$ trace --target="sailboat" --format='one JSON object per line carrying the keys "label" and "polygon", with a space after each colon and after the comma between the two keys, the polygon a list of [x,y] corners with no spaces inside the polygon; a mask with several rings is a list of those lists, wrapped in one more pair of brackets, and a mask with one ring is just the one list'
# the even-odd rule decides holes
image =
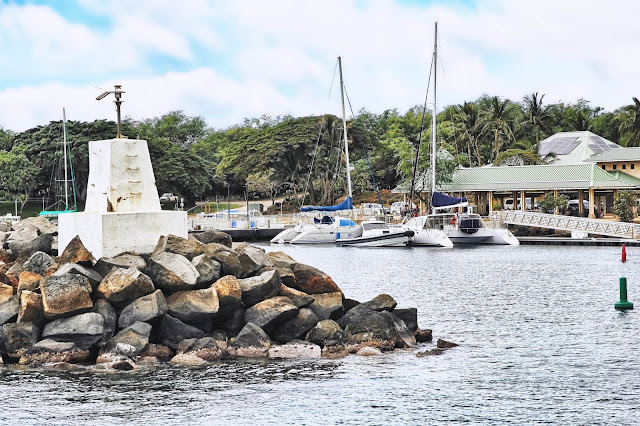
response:
{"label": "sailboat", "polygon": [[[71,161],[70,150],[68,146],[66,127],[66,112],[63,107],[63,119],[62,164],[58,164],[54,165],[54,172],[52,178],[52,183],[54,195],[54,202],[41,211],[38,215],[50,218],[57,218],[59,214],[68,213],[77,211],[77,205],[75,189],[75,183]],[[71,194],[69,193],[71,188]]]}
{"label": "sailboat", "polygon": [[442,230],[453,244],[489,244],[520,245],[517,239],[507,228],[488,228],[479,214],[475,213],[472,205],[463,197],[453,197],[437,192],[436,187],[436,105],[437,57],[437,23],[436,21],[433,60],[433,103],[431,149],[431,167],[432,213],[427,216],[427,221],[433,229]]}
{"label": "sailboat", "polygon": [[[326,215],[319,219],[314,219],[314,224],[299,224],[292,228],[286,229],[274,237],[270,243],[312,244],[325,243],[335,243],[338,238],[355,230],[357,226],[354,221],[348,218],[339,216],[330,216]],[[332,206],[308,206],[300,208],[302,212],[319,211],[329,212],[334,211],[353,210],[351,181],[347,135],[346,116],[344,98],[344,87],[341,57],[338,57],[342,110],[342,117],[346,170],[347,190],[348,196],[342,203]]]}

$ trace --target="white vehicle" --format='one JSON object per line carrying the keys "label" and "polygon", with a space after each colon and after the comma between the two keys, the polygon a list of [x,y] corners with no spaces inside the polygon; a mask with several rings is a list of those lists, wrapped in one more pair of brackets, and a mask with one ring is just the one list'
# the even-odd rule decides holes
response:
{"label": "white vehicle", "polygon": [[171,193],[165,193],[160,196],[159,200],[161,203],[166,202],[177,202],[178,197],[175,195]]}
{"label": "white vehicle", "polygon": [[[506,198],[504,202],[504,210],[513,210],[513,199],[511,198]],[[526,210],[531,210],[531,200],[530,198],[526,198],[525,206]],[[538,209],[538,201],[534,199],[534,209]],[[518,211],[521,207],[521,203],[519,199],[518,201],[517,207]]]}

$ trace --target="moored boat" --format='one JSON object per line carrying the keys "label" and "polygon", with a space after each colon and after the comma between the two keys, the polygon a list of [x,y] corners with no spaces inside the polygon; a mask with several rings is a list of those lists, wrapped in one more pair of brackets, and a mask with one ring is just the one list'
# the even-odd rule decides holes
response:
{"label": "moored boat", "polygon": [[413,231],[389,227],[388,224],[382,221],[367,221],[356,227],[355,231],[344,237],[338,238],[335,242],[340,246],[382,247],[400,247],[407,246],[411,237],[415,234]]}

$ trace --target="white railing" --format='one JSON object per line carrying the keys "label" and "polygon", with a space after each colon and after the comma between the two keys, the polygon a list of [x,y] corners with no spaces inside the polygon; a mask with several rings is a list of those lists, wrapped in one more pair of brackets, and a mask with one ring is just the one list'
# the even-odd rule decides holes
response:
{"label": "white railing", "polygon": [[606,220],[557,215],[533,212],[521,211],[501,211],[502,222],[510,224],[553,229],[582,232],[624,238],[636,239],[640,237],[640,225],[629,223]]}

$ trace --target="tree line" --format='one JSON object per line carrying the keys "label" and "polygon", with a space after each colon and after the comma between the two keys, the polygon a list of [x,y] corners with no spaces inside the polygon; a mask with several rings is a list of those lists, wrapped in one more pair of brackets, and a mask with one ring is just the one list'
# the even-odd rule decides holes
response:
{"label": "tree line", "polygon": [[[136,121],[127,118],[123,123],[123,135],[147,140],[159,191],[176,193],[191,202],[214,197],[287,194],[299,204],[331,204],[346,193],[342,120],[334,115],[300,117],[284,116],[251,118],[225,129],[211,129],[201,117],[191,117],[178,110],[159,117]],[[476,100],[446,107],[437,117],[437,147],[440,152],[448,152],[448,165],[470,167],[487,165],[542,164],[550,160],[537,155],[540,141],[556,132],[588,130],[623,146],[640,146],[640,101],[634,97],[631,103],[609,112],[583,99],[570,103],[544,104],[544,94],[532,93],[518,102],[496,96],[484,95]],[[380,189],[389,189],[410,180],[419,146],[418,171],[428,169],[431,113],[418,104],[401,114],[396,108],[376,114],[363,109],[348,120],[347,126],[354,193],[364,193],[374,189],[374,180]],[[61,155],[62,121],[53,121],[19,133],[0,128],[0,198],[8,200],[20,199],[24,202],[49,188]],[[115,123],[106,119],[90,122],[68,121],[67,132],[79,200],[85,200],[88,174],[88,141],[114,138]]]}

